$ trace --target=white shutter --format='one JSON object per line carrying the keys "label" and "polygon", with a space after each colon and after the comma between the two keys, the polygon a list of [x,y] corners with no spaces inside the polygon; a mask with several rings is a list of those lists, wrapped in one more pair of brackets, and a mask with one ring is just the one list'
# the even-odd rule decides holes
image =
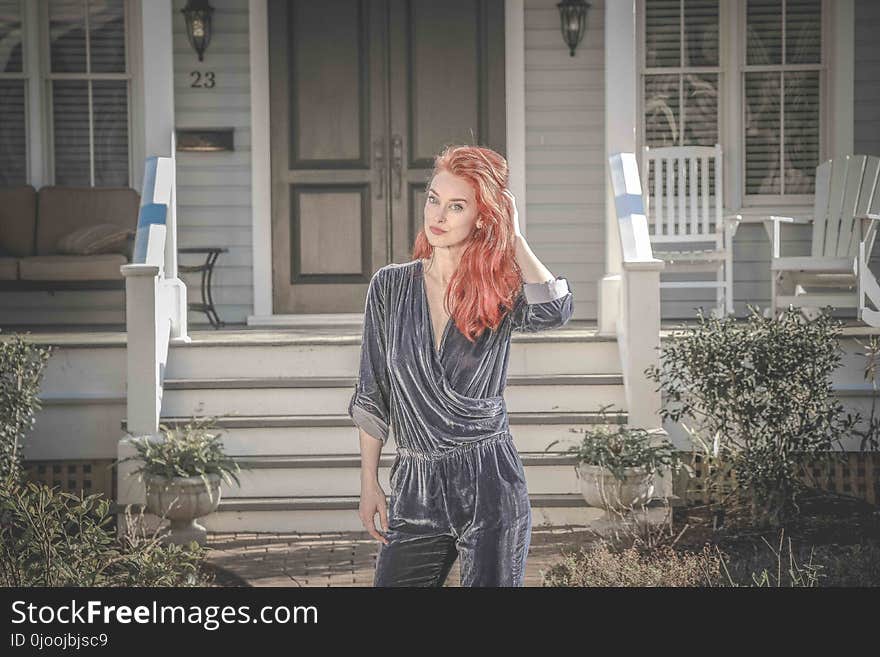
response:
{"label": "white shutter", "polygon": [[814,190],[815,168],[819,162],[820,144],[820,130],[821,0],[748,0],[746,11],[746,71],[744,75],[745,115],[745,194],[752,195],[812,194]]}
{"label": "white shutter", "polygon": [[0,0],[0,186],[24,185],[27,181],[26,121],[26,82],[23,78],[23,52],[22,7],[20,0]]}
{"label": "white shutter", "polygon": [[55,184],[69,186],[87,186],[91,185],[88,86],[88,80],[54,80],[52,86],[53,108],[54,151]]}

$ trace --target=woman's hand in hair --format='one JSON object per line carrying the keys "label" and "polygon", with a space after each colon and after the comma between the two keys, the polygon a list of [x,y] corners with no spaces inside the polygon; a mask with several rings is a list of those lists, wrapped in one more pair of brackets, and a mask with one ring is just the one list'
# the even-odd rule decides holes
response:
{"label": "woman's hand in hair", "polygon": [[515,197],[509,189],[504,189],[502,192],[510,198],[512,210],[512,219],[514,236],[518,238],[523,236],[520,230],[519,220]]}

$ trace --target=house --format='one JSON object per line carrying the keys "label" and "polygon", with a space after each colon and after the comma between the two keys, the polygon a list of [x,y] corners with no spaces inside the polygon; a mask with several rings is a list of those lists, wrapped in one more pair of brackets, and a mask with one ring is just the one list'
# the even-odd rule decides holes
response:
{"label": "house", "polygon": [[[660,323],[693,318],[695,306],[713,306],[715,293],[657,289],[657,270],[631,273],[654,321],[626,323],[620,297],[629,273],[622,263],[619,228],[607,166],[611,152],[640,152],[643,145],[722,144],[725,209],[744,217],[734,243],[734,302],[736,314],[770,303],[770,248],[761,220],[770,215],[810,216],[815,165],[843,153],[880,154],[880,67],[873,35],[880,26],[880,8],[869,0],[592,0],[582,41],[570,52],[555,0],[357,1],[214,0],[209,44],[200,58],[187,37],[183,0],[10,1],[0,7],[0,184],[130,186],[167,208],[163,230],[143,230],[142,259],[126,270],[126,291],[2,292],[0,324],[6,331],[51,324],[33,338],[58,346],[43,385],[44,407],[25,455],[77,482],[118,454],[122,423],[137,433],[150,433],[161,419],[227,412],[228,447],[258,466],[241,491],[225,491],[221,510],[205,524],[215,529],[357,528],[357,434],[343,411],[356,374],[364,293],[372,272],[388,262],[408,262],[433,154],[447,142],[481,143],[506,154],[526,236],[546,266],[569,279],[575,298],[575,321],[563,331],[516,338],[507,398],[540,521],[559,523],[593,518],[579,501],[569,457],[541,451],[549,442],[595,422],[599,404],[613,404],[619,422],[660,427],[658,396],[636,376],[662,338]],[[227,330],[213,332],[185,303],[199,299],[199,278],[177,268],[194,261],[177,248],[223,246],[214,277],[214,299]],[[856,407],[871,401],[853,342],[839,376],[840,392]],[[786,234],[782,250],[794,254],[809,249],[809,229],[794,225]],[[116,494],[121,502],[138,499],[137,489],[119,479]],[[207,148],[172,148],[172,137],[181,145],[202,139]],[[145,162],[159,172],[145,191]]]}

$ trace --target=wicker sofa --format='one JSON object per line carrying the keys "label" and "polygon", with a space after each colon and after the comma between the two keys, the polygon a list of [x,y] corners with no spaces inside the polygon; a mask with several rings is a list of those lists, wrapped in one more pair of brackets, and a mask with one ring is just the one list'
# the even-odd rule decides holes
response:
{"label": "wicker sofa", "polygon": [[[0,188],[0,290],[125,289],[120,266],[130,261],[134,233],[137,224],[140,198],[135,190],[126,188],[70,187],[48,186],[36,191],[30,184],[16,187]],[[130,234],[126,252],[78,254],[59,253],[59,241],[76,229],[95,224],[115,224]]]}

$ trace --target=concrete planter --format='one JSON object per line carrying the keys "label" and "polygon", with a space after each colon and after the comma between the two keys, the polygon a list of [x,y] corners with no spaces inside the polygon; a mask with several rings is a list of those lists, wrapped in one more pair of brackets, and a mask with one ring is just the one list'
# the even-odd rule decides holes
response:
{"label": "concrete planter", "polygon": [[168,517],[171,523],[171,532],[163,537],[163,543],[187,544],[194,539],[201,545],[205,545],[207,533],[205,528],[196,522],[196,519],[214,512],[219,507],[221,478],[219,474],[206,474],[209,484],[209,489],[199,476],[167,478],[163,476],[144,474],[144,480],[146,491],[146,506],[148,511],[158,516]]}
{"label": "concrete planter", "polygon": [[654,494],[654,473],[647,470],[643,466],[624,468],[625,479],[621,481],[614,477],[613,473],[604,467],[581,462],[575,467],[584,499],[589,506],[601,508],[627,508],[631,506],[638,506],[646,504]]}

